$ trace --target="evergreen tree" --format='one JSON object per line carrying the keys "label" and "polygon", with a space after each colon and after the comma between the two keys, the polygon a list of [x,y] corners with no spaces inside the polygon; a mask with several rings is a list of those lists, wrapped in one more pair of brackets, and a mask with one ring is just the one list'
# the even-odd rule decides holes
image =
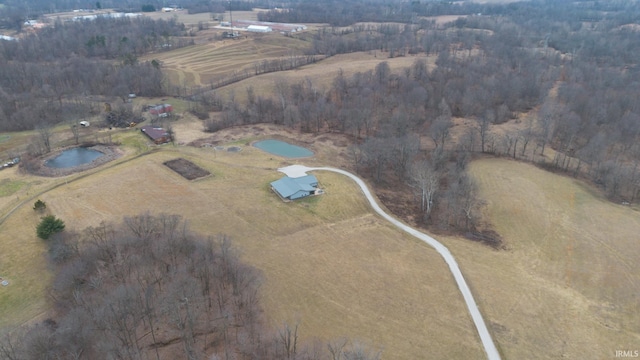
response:
{"label": "evergreen tree", "polygon": [[64,222],[62,220],[58,219],[53,215],[49,215],[42,218],[42,220],[37,227],[37,236],[42,239],[46,240],[52,235],[56,233],[60,232],[64,230],[65,226]]}

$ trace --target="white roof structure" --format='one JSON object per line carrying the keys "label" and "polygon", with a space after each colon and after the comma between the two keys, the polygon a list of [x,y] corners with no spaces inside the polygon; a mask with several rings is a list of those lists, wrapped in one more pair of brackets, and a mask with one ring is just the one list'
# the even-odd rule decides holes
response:
{"label": "white roof structure", "polygon": [[267,26],[255,25],[250,25],[247,27],[247,31],[254,32],[271,32],[272,30],[272,28]]}
{"label": "white roof structure", "polygon": [[307,171],[313,170],[312,169],[302,165],[290,165],[290,166],[279,168],[278,171],[283,173],[289,177],[292,178],[297,178],[307,176]]}
{"label": "white roof structure", "polygon": [[125,18],[123,17],[132,18],[136,18],[142,16],[142,14],[138,13],[105,13],[103,14],[88,15],[80,16],[75,16],[71,19],[74,21],[93,20],[94,20],[98,18],[98,17],[107,18]]}

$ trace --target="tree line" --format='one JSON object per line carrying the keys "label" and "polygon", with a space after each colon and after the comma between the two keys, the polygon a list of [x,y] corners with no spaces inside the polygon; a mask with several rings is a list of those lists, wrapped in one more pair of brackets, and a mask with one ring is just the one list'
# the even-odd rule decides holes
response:
{"label": "tree line", "polygon": [[334,340],[321,347],[300,340],[299,324],[286,324],[277,330],[267,327],[259,299],[260,272],[241,262],[228,236],[203,237],[190,231],[186,221],[177,215],[152,215],[148,213],[124,218],[121,224],[102,223],[78,233],[58,232],[47,239],[49,259],[54,269],[52,284],[48,293],[52,308],[50,317],[41,323],[4,336],[0,340],[0,357],[7,359],[148,359],[173,358],[196,359],[331,359],[336,360],[379,359],[378,352],[343,339]]}
{"label": "tree line", "polygon": [[469,2],[456,3],[450,2],[419,1],[405,2],[396,2],[381,0],[353,0],[341,1],[329,0],[321,2],[291,1],[283,6],[284,10],[279,9],[258,13],[258,20],[265,21],[299,23],[325,23],[335,26],[348,26],[358,22],[393,22],[408,23],[415,22],[418,16],[457,15],[462,15],[478,13],[492,13],[494,6]]}
{"label": "tree line", "polygon": [[70,22],[58,22],[36,34],[29,35],[17,41],[0,41],[0,130],[5,131],[29,130],[39,125],[55,124],[65,120],[79,119],[96,114],[102,110],[103,97],[117,97],[125,101],[130,93],[145,96],[163,96],[166,90],[160,62],[156,61],[141,63],[136,59],[140,54],[161,49],[165,42],[178,46],[185,45],[184,41],[173,41],[174,37],[183,34],[184,27],[173,20],[127,19],[109,19],[103,18],[92,21]]}
{"label": "tree line", "polygon": [[162,71],[150,63],[141,63],[125,65],[76,57],[55,62],[55,66],[43,63],[8,62],[0,67],[0,117],[0,130],[5,131],[31,130],[38,126],[46,126],[64,121],[73,121],[100,113],[104,109],[101,95],[118,97],[125,100],[130,92],[145,96],[161,96],[164,92]]}
{"label": "tree line", "polygon": [[190,43],[186,40],[180,40],[179,37],[187,35],[185,26],[174,19],[162,20],[154,20],[143,16],[134,18],[123,17],[118,18],[99,17],[93,20],[65,21],[57,19],[49,26],[42,28],[37,32],[22,37],[17,41],[0,41],[0,61],[40,62],[79,57],[106,59],[123,59],[128,56],[136,57],[151,51],[165,50],[170,47],[184,46]]}

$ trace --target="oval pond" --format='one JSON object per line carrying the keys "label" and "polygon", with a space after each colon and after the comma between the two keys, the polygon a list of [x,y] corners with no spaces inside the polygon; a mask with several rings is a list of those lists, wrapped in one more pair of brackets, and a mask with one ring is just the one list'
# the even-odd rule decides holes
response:
{"label": "oval pond", "polygon": [[86,148],[79,147],[65,150],[59,155],[54,158],[50,159],[45,162],[45,166],[53,168],[68,168],[73,167],[92,162],[94,160],[104,155],[104,154],[98,151]]}
{"label": "oval pond", "polygon": [[254,146],[262,150],[272,154],[281,156],[289,158],[300,158],[312,156],[314,153],[310,150],[303,147],[298,146],[287,143],[282,141],[269,139],[256,142]]}

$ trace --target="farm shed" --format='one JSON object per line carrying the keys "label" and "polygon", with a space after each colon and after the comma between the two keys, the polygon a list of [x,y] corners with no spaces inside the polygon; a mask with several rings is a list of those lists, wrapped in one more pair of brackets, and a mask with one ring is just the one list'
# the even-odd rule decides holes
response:
{"label": "farm shed", "polygon": [[309,196],[316,193],[318,182],[317,178],[313,175],[308,175],[296,178],[293,178],[286,176],[271,183],[272,190],[274,190],[282,199],[293,200]]}
{"label": "farm shed", "polygon": [[157,127],[149,126],[143,126],[140,130],[144,133],[156,144],[161,144],[166,143],[171,141],[171,137],[169,133],[165,129]]}
{"label": "farm shed", "polygon": [[172,105],[170,104],[159,104],[161,105],[156,105],[149,108],[149,112],[151,115],[166,116],[161,114],[167,114],[172,113],[173,109]]}
{"label": "farm shed", "polygon": [[264,33],[271,32],[272,30],[272,28],[268,26],[252,25],[250,25],[247,27],[247,31],[254,32]]}

